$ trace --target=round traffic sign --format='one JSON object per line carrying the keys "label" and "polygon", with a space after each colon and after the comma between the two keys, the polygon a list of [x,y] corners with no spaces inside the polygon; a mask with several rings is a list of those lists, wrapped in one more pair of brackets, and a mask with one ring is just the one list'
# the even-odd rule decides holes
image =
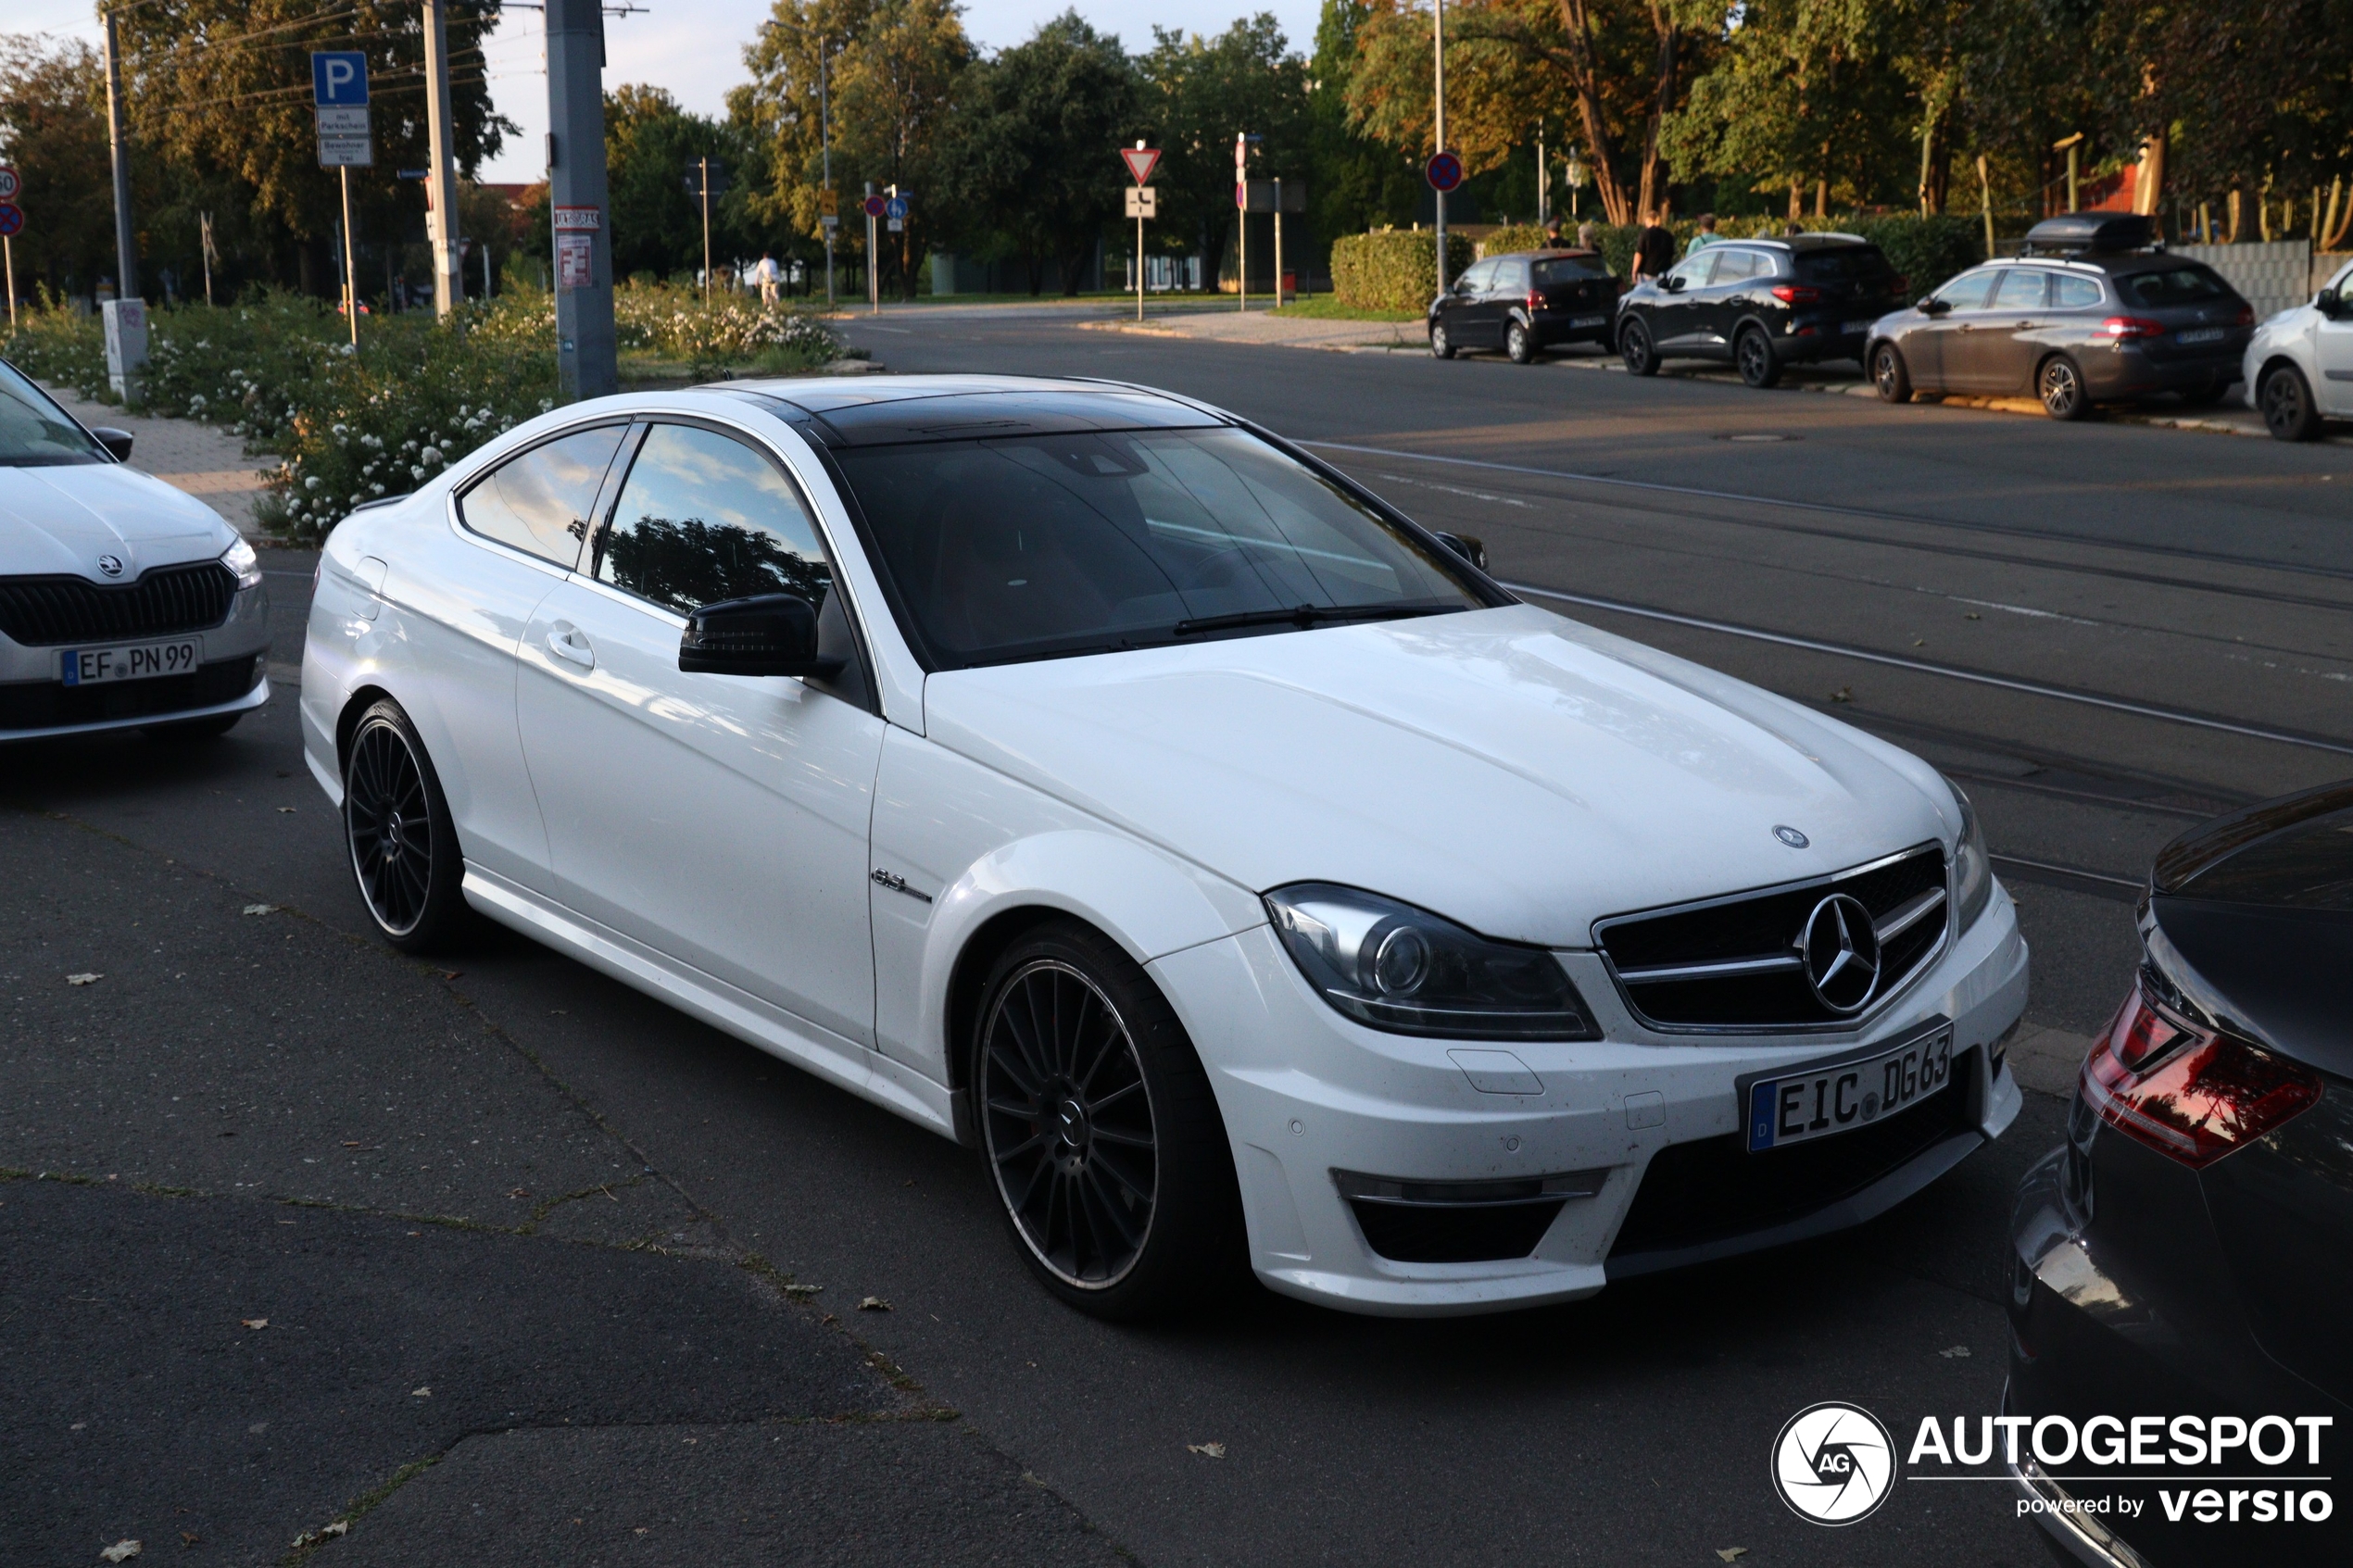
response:
{"label": "round traffic sign", "polygon": [[20,180],[17,170],[11,167],[0,166],[0,201],[13,201],[20,189]]}
{"label": "round traffic sign", "polygon": [[11,237],[22,232],[25,220],[23,210],[11,202],[0,201],[0,237]]}
{"label": "round traffic sign", "polygon": [[1452,152],[1440,151],[1429,159],[1426,167],[1426,176],[1428,183],[1437,191],[1442,193],[1452,192],[1463,182],[1465,173],[1460,157]]}
{"label": "round traffic sign", "polygon": [[909,202],[903,197],[893,196],[887,201],[885,207],[886,217],[895,220],[904,220],[909,214]]}
{"label": "round traffic sign", "polygon": [[867,195],[862,201],[862,209],[865,215],[871,218],[885,217],[887,204],[884,196],[878,195]]}

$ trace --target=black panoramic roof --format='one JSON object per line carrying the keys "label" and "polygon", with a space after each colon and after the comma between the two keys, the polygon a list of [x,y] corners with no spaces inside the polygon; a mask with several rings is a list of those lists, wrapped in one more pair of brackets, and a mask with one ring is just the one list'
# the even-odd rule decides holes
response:
{"label": "black panoramic roof", "polygon": [[1088,431],[1214,427],[1227,421],[1179,400],[1145,390],[1073,381],[1014,378],[1013,377],[875,377],[849,382],[802,380],[732,382],[709,388],[761,402],[831,446],[852,447]]}

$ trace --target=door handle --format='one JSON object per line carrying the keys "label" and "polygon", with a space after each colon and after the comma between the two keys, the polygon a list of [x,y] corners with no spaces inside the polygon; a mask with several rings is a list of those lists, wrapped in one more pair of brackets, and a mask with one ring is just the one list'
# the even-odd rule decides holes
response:
{"label": "door handle", "polygon": [[585,670],[594,670],[596,661],[593,648],[584,634],[569,622],[558,621],[552,625],[545,639],[546,645],[552,655]]}

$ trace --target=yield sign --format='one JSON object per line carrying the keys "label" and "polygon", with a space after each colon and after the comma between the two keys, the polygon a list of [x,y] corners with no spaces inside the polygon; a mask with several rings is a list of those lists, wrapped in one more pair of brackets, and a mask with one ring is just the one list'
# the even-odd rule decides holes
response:
{"label": "yield sign", "polygon": [[1121,148],[1120,155],[1131,174],[1136,184],[1141,186],[1149,181],[1161,157],[1159,148]]}

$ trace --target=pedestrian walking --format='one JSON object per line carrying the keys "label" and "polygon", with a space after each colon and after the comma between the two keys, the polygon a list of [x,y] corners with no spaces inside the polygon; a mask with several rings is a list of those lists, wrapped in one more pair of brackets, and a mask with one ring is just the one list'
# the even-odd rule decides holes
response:
{"label": "pedestrian walking", "polygon": [[1687,255],[1717,243],[1719,237],[1716,232],[1718,220],[1713,212],[1702,214],[1697,220],[1697,230],[1685,251]]}
{"label": "pedestrian walking", "polygon": [[762,257],[752,270],[752,278],[759,285],[763,306],[773,306],[778,302],[778,290],[782,278],[782,270],[770,252],[763,251]]}
{"label": "pedestrian walking", "polygon": [[1586,249],[1596,249],[1596,226],[1591,220],[1579,222],[1577,232],[1577,247]]}
{"label": "pedestrian walking", "polygon": [[1642,214],[1643,228],[1637,240],[1630,278],[1631,282],[1636,283],[1663,275],[1675,262],[1677,246],[1673,234],[1662,222],[1663,212],[1650,209]]}

